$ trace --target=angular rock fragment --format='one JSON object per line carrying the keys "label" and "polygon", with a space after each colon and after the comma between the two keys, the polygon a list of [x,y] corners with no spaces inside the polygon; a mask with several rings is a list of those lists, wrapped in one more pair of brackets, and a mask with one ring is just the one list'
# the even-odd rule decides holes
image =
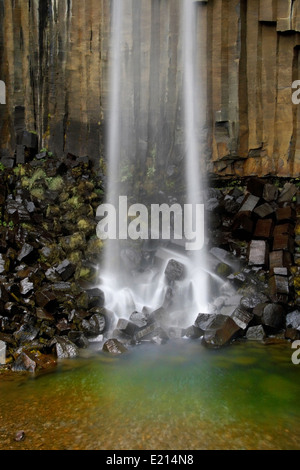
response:
{"label": "angular rock fragment", "polygon": [[173,259],[169,261],[165,270],[165,275],[168,281],[170,282],[183,279],[185,274],[185,268],[183,264]]}
{"label": "angular rock fragment", "polygon": [[290,202],[296,194],[297,192],[297,187],[292,183],[287,182],[284,186],[278,197],[278,201],[279,203],[284,202]]}
{"label": "angular rock fragment", "polygon": [[277,208],[276,213],[276,218],[278,223],[290,222],[294,220],[295,218],[295,212],[293,208],[289,206],[285,207],[281,207]]}
{"label": "angular rock fragment", "polygon": [[25,243],[22,248],[17,257],[18,261],[28,264],[34,263],[36,261],[38,254],[36,249],[31,245],[27,243]]}
{"label": "angular rock fragment", "polygon": [[246,333],[246,337],[248,340],[255,341],[262,341],[265,339],[266,335],[266,334],[262,325],[257,325],[255,326],[249,327]]}
{"label": "angular rock fragment", "polygon": [[266,241],[264,240],[252,240],[249,245],[249,256],[248,254],[249,265],[260,266],[266,266],[268,262],[268,245]]}
{"label": "angular rock fragment", "polygon": [[154,332],[157,328],[157,324],[156,323],[152,323],[138,330],[134,336],[135,341],[138,342],[146,338]]}
{"label": "angular rock fragment", "polygon": [[13,335],[15,339],[21,343],[27,343],[33,340],[37,337],[39,333],[39,329],[38,328],[31,325],[32,324],[25,323],[16,331],[15,331]]}
{"label": "angular rock fragment", "polygon": [[270,252],[269,259],[269,268],[271,269],[276,267],[280,267],[282,266],[287,267],[292,265],[292,258],[290,253],[282,250],[277,250],[279,251],[274,251]]}
{"label": "angular rock fragment", "polygon": [[132,338],[139,328],[136,324],[128,320],[121,318],[120,318],[117,323],[116,328],[117,329],[130,336],[131,336]]}
{"label": "angular rock fragment", "polygon": [[55,270],[59,275],[63,281],[67,281],[75,272],[75,267],[68,259],[65,260],[55,268]]}
{"label": "angular rock fragment", "polygon": [[275,212],[275,208],[270,204],[269,203],[265,203],[255,208],[253,212],[260,217],[263,218],[267,217],[271,215]]}
{"label": "angular rock fragment", "polygon": [[74,330],[70,330],[68,334],[68,339],[78,347],[78,348],[85,349],[89,347],[89,342],[83,332]]}
{"label": "angular rock fragment", "polygon": [[254,233],[254,238],[261,239],[268,239],[271,237],[273,226],[273,220],[271,219],[259,219],[257,222]]}
{"label": "angular rock fragment", "polygon": [[71,341],[69,339],[67,336],[57,336],[51,341],[50,345],[54,347],[55,353],[58,359],[60,359],[73,358],[78,356],[78,349],[76,345]]}
{"label": "angular rock fragment", "polygon": [[81,324],[81,327],[84,333],[88,336],[97,336],[102,333],[105,329],[106,325],[106,321],[104,316],[100,314],[94,314],[88,319],[84,319]]}
{"label": "angular rock fragment", "polygon": [[274,201],[277,199],[278,195],[278,189],[275,185],[268,183],[267,183],[264,185],[263,194],[262,196],[265,201],[269,202]]}
{"label": "angular rock fragment", "polygon": [[222,315],[217,315],[217,316],[210,325],[208,329],[204,333],[203,340],[205,345],[212,347],[220,347],[225,345],[235,338],[238,333],[240,332],[240,328],[231,317],[226,316]]}
{"label": "angular rock fragment", "polygon": [[144,314],[146,313],[138,312],[134,312],[130,315],[129,320],[131,321],[136,325],[139,327],[143,327],[147,325],[148,321],[148,315]]}
{"label": "angular rock fragment", "polygon": [[285,322],[285,312],[283,306],[279,304],[273,303],[271,304],[267,304],[264,309],[263,311],[262,318],[262,323],[267,326],[276,329],[278,329],[284,326]]}
{"label": "angular rock fragment", "polygon": [[56,297],[54,293],[50,290],[45,288],[36,292],[35,296],[37,305],[51,313],[56,311],[58,307],[58,302]]}
{"label": "angular rock fragment", "polygon": [[287,314],[286,319],[286,327],[288,328],[292,328],[300,331],[300,311],[298,310],[294,310],[294,311]]}
{"label": "angular rock fragment", "polygon": [[241,307],[237,307],[239,308],[236,308],[231,316],[231,317],[238,326],[242,329],[246,329],[248,325],[253,318],[254,314],[249,312],[249,311]]}
{"label": "angular rock fragment", "polygon": [[263,196],[264,190],[266,184],[264,180],[260,178],[256,177],[253,177],[249,179],[247,183],[247,189],[249,193],[260,198]]}
{"label": "angular rock fragment", "polygon": [[126,347],[117,339],[115,338],[113,338],[106,341],[103,346],[103,351],[114,355],[119,355],[124,353],[128,351]]}
{"label": "angular rock fragment", "polygon": [[88,300],[88,305],[89,309],[93,308],[94,307],[102,307],[104,306],[105,298],[104,294],[102,290],[98,288],[95,288],[87,290]]}
{"label": "angular rock fragment", "polygon": [[21,371],[35,372],[36,367],[36,363],[31,359],[30,359],[28,355],[23,352],[17,357],[17,359],[16,360],[12,366],[12,371],[16,372]]}
{"label": "angular rock fragment", "polygon": [[260,199],[260,197],[255,196],[252,194],[248,194],[245,198],[245,199],[239,211],[239,213],[244,212],[250,212],[250,213],[254,210],[258,203]]}

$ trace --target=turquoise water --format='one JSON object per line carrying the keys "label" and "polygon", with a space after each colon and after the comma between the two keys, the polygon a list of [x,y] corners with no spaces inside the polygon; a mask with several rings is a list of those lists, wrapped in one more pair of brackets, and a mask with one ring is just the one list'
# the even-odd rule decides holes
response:
{"label": "turquoise water", "polygon": [[[299,427],[300,423],[300,367],[293,364],[291,360],[292,349],[290,343],[269,346],[251,343],[237,343],[221,350],[206,350],[199,342],[179,341],[160,346],[152,345],[137,347],[125,355],[116,358],[101,354],[91,357],[61,362],[55,371],[37,376],[19,375],[0,377],[0,449],[90,449],[129,450],[138,449],[161,450],[228,449],[300,449]],[[25,439],[19,443],[14,440],[16,432],[21,430],[25,431]]]}

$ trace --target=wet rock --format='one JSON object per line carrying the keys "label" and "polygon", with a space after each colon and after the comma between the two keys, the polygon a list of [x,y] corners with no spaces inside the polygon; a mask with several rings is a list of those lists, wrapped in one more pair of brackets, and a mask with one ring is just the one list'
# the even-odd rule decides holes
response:
{"label": "wet rock", "polygon": [[263,179],[255,177],[253,177],[249,179],[247,183],[247,188],[248,192],[257,197],[261,198],[263,195],[266,183],[265,182]]}
{"label": "wet rock", "polygon": [[35,262],[37,260],[38,254],[36,249],[31,245],[27,243],[25,243],[19,253],[17,258],[19,262],[23,262],[27,264],[31,264]]}
{"label": "wet rock", "polygon": [[12,366],[12,371],[16,372],[23,371],[35,372],[36,368],[36,364],[28,355],[23,352],[17,357],[17,358],[13,365]]}
{"label": "wet rock", "polygon": [[300,311],[298,310],[294,310],[286,315],[286,327],[288,328],[292,328],[300,331]]}
{"label": "wet rock", "polygon": [[53,315],[45,310],[41,308],[36,308],[36,315],[38,319],[43,320],[50,322],[54,322],[55,319]]}
{"label": "wet rock", "polygon": [[287,267],[292,265],[292,258],[290,253],[283,250],[277,250],[279,251],[274,251],[270,252],[269,259],[269,268],[271,269],[277,267],[283,267],[281,266]]}
{"label": "wet rock", "polygon": [[276,219],[278,223],[291,222],[295,219],[295,212],[293,208],[289,206],[285,206],[287,207],[281,207],[277,208],[276,213]]}
{"label": "wet rock", "polygon": [[14,335],[15,339],[21,343],[27,343],[33,340],[37,337],[39,333],[39,329],[36,327],[30,324],[27,323],[23,325],[16,331],[15,331],[13,335]]}
{"label": "wet rock", "polygon": [[264,218],[270,216],[274,213],[275,213],[275,207],[274,207],[270,204],[266,202],[267,203],[262,204],[254,209],[253,213],[257,215],[262,218]]}
{"label": "wet rock", "polygon": [[250,323],[254,316],[255,315],[242,307],[237,307],[234,311],[231,317],[238,326],[242,329],[246,329],[249,323]]}
{"label": "wet rock", "polygon": [[278,201],[279,203],[286,202],[290,202],[296,194],[297,192],[297,187],[292,183],[287,182],[284,186],[278,197]]}
{"label": "wet rock", "polygon": [[132,337],[133,337],[139,328],[136,324],[128,320],[121,318],[120,318],[117,323],[116,328],[126,334]]}
{"label": "wet rock", "polygon": [[178,327],[170,327],[167,332],[168,335],[170,339],[179,339],[185,336],[185,329]]}
{"label": "wet rock", "polygon": [[255,326],[249,327],[246,333],[246,337],[248,340],[255,341],[262,341],[265,339],[266,335],[266,334],[262,325],[257,325]]}
{"label": "wet rock", "polygon": [[271,236],[273,229],[273,220],[271,219],[259,219],[257,222],[254,233],[254,238],[261,239],[269,239]]}
{"label": "wet rock", "polygon": [[285,311],[282,305],[274,303],[270,304],[267,304],[264,309],[263,311],[262,318],[262,323],[265,325],[274,329],[279,329],[283,327],[285,323]]}
{"label": "wet rock", "polygon": [[51,313],[53,313],[57,310],[58,306],[58,302],[56,297],[54,293],[50,290],[45,288],[38,291],[37,291],[35,296],[37,305],[42,308]]}
{"label": "wet rock", "polygon": [[134,312],[130,315],[129,320],[131,321],[140,328],[146,326],[148,322],[148,315],[144,314],[146,313],[138,312]]}
{"label": "wet rock", "polygon": [[55,270],[59,275],[63,281],[66,281],[71,278],[74,273],[76,268],[75,267],[68,259],[65,260],[55,268]]}
{"label": "wet rock", "polygon": [[93,316],[88,319],[84,319],[81,324],[82,331],[89,337],[97,336],[102,333],[104,332],[106,325],[106,320],[104,316],[100,314],[94,314]]}
{"label": "wet rock", "polygon": [[249,245],[249,249],[248,260],[249,265],[262,266],[266,266],[268,261],[268,245],[266,241],[264,240],[252,240]]}
{"label": "wet rock", "polygon": [[268,202],[274,201],[277,199],[278,195],[278,189],[275,185],[268,183],[267,182],[264,186],[263,193],[263,199]]}
{"label": "wet rock", "polygon": [[239,211],[239,213],[246,212],[250,212],[250,213],[254,210],[258,203],[260,199],[260,197],[255,196],[252,194],[248,194],[245,198],[243,203]]}
{"label": "wet rock", "polygon": [[88,339],[83,332],[74,330],[73,330],[68,333],[68,339],[78,347],[78,348],[85,349],[89,347],[89,341]]}
{"label": "wet rock", "polygon": [[115,338],[114,338],[107,340],[104,344],[102,350],[105,352],[115,355],[119,355],[124,353],[128,351],[126,347],[117,339]]}
{"label": "wet rock", "polygon": [[23,146],[28,147],[26,148],[36,150],[38,146],[38,139],[37,134],[33,133],[34,132],[23,131],[21,142]]}
{"label": "wet rock", "polygon": [[33,291],[34,287],[33,281],[32,283],[31,281],[30,283],[29,278],[24,278],[20,283],[20,293],[24,296],[25,296]]}
{"label": "wet rock", "polygon": [[185,329],[184,334],[187,338],[193,339],[197,339],[201,337],[203,333],[203,331],[199,329],[199,328],[194,325],[191,325],[191,326]]}
{"label": "wet rock", "polygon": [[67,336],[57,336],[51,341],[50,346],[54,346],[55,353],[58,359],[73,358],[78,356],[78,349],[76,345],[71,341],[69,339]]}
{"label": "wet rock", "polygon": [[104,294],[102,290],[98,288],[95,288],[87,290],[88,300],[88,308],[90,309],[94,307],[102,307],[104,306],[105,298]]}
{"label": "wet rock", "polygon": [[241,307],[249,311],[250,312],[254,310],[258,305],[268,301],[268,297],[263,294],[255,294],[251,296],[243,296],[240,302]]}
{"label": "wet rock", "polygon": [[149,336],[153,334],[153,332],[157,329],[158,325],[156,323],[152,323],[138,330],[134,336],[135,341],[138,342],[145,339]]}
{"label": "wet rock", "polygon": [[235,322],[232,318],[224,315],[216,315],[204,332],[203,340],[204,344],[210,347],[221,347],[227,344],[236,337],[239,332],[240,332],[240,328]]}
{"label": "wet rock", "polygon": [[171,282],[184,279],[185,273],[185,268],[183,264],[173,259],[169,261],[165,270],[165,275],[168,282]]}

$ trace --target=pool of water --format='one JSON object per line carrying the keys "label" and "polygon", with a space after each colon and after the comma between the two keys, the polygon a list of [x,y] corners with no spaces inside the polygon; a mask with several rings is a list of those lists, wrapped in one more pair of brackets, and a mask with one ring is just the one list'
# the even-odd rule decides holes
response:
{"label": "pool of water", "polygon": [[[139,450],[266,449],[300,449],[300,408],[299,404],[300,388],[300,366],[294,365],[291,360],[292,350],[290,344],[266,345],[250,343],[237,343],[220,350],[207,350],[199,342],[175,341],[162,346],[150,345],[137,347],[123,356],[113,357],[101,353],[93,356],[61,362],[54,371],[38,375],[16,374],[0,374],[0,450],[10,449],[31,450]],[[26,438],[19,442],[15,441],[16,432],[23,430]]]}

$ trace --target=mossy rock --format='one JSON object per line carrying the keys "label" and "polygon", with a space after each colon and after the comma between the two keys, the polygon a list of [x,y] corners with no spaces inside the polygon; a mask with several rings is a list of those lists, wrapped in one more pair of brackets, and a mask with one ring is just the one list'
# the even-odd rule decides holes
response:
{"label": "mossy rock", "polygon": [[85,235],[81,232],[77,232],[72,235],[60,238],[60,242],[62,247],[66,252],[70,252],[78,250],[84,250],[86,246],[86,240]]}
{"label": "mossy rock", "polygon": [[60,176],[56,176],[52,178],[47,178],[47,185],[49,190],[54,191],[59,191],[63,188],[65,183],[64,182],[63,178]]}
{"label": "mossy rock", "polygon": [[232,274],[232,270],[230,266],[225,263],[219,263],[216,269],[216,274],[220,276],[221,277],[225,278],[231,274]]}
{"label": "mossy rock", "polygon": [[77,229],[87,235],[91,235],[94,233],[96,233],[96,220],[83,217],[79,219],[77,223]]}

